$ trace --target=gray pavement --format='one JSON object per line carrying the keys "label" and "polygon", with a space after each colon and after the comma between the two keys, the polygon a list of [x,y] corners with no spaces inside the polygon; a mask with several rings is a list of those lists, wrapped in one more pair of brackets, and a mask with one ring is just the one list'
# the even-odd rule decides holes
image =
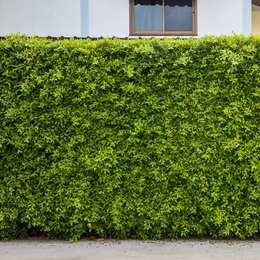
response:
{"label": "gray pavement", "polygon": [[233,260],[260,260],[260,239],[250,240],[229,240],[217,241],[209,239],[200,240],[198,239],[181,239],[175,242],[165,241],[152,241],[124,240],[90,240],[86,238],[82,238],[76,243],[70,243],[65,240],[49,240],[44,237],[35,237],[24,240],[14,240],[6,242],[0,242],[0,260],[93,260],[122,260],[138,259],[151,260],[166,260],[170,259],[183,260],[181,259],[198,260],[224,259]]}

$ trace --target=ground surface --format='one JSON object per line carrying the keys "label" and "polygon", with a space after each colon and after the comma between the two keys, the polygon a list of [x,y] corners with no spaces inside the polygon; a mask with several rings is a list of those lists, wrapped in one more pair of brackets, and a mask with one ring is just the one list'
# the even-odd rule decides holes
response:
{"label": "ground surface", "polygon": [[3,260],[93,260],[118,260],[131,259],[140,260],[144,259],[148,260],[173,259],[180,260],[184,259],[193,260],[213,260],[217,259],[240,260],[260,260],[260,239],[240,241],[241,240],[231,240],[217,241],[209,239],[200,240],[196,239],[181,239],[175,242],[165,241],[148,241],[144,242],[135,240],[103,240],[99,239],[93,240],[81,238],[79,242],[72,244],[64,240],[47,240],[46,237],[35,237],[24,240],[14,240],[6,242],[0,242],[0,259]]}

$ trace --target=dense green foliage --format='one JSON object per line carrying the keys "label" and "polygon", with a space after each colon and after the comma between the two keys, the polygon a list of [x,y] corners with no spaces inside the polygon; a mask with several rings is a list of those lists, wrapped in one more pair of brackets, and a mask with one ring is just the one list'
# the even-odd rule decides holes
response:
{"label": "dense green foliage", "polygon": [[260,37],[228,36],[184,40],[164,39],[147,39],[125,40],[114,39],[90,40],[53,40],[12,36],[0,41],[0,222],[0,239],[25,236],[31,232],[43,231],[54,237],[63,236],[75,242],[82,234],[94,231],[103,237],[134,237],[144,239],[173,238],[192,235],[201,236],[208,234],[216,238],[229,237],[245,238],[258,234],[260,226]]}

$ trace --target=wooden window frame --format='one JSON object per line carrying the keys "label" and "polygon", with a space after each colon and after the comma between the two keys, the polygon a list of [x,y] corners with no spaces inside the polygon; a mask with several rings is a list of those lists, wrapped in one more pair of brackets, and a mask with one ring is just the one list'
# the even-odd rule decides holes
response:
{"label": "wooden window frame", "polygon": [[161,31],[135,31],[134,28],[134,0],[130,0],[130,36],[197,36],[197,0],[192,0],[192,16],[193,27],[192,31],[165,31],[164,14],[164,6],[165,0],[162,0],[162,6],[163,6],[162,10],[163,30]]}

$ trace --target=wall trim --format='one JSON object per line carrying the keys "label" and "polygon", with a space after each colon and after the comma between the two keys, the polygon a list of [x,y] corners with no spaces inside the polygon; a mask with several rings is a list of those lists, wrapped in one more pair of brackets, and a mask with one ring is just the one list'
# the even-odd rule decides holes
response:
{"label": "wall trim", "polygon": [[85,37],[89,36],[89,0],[80,0],[80,7],[81,23],[81,37]]}

